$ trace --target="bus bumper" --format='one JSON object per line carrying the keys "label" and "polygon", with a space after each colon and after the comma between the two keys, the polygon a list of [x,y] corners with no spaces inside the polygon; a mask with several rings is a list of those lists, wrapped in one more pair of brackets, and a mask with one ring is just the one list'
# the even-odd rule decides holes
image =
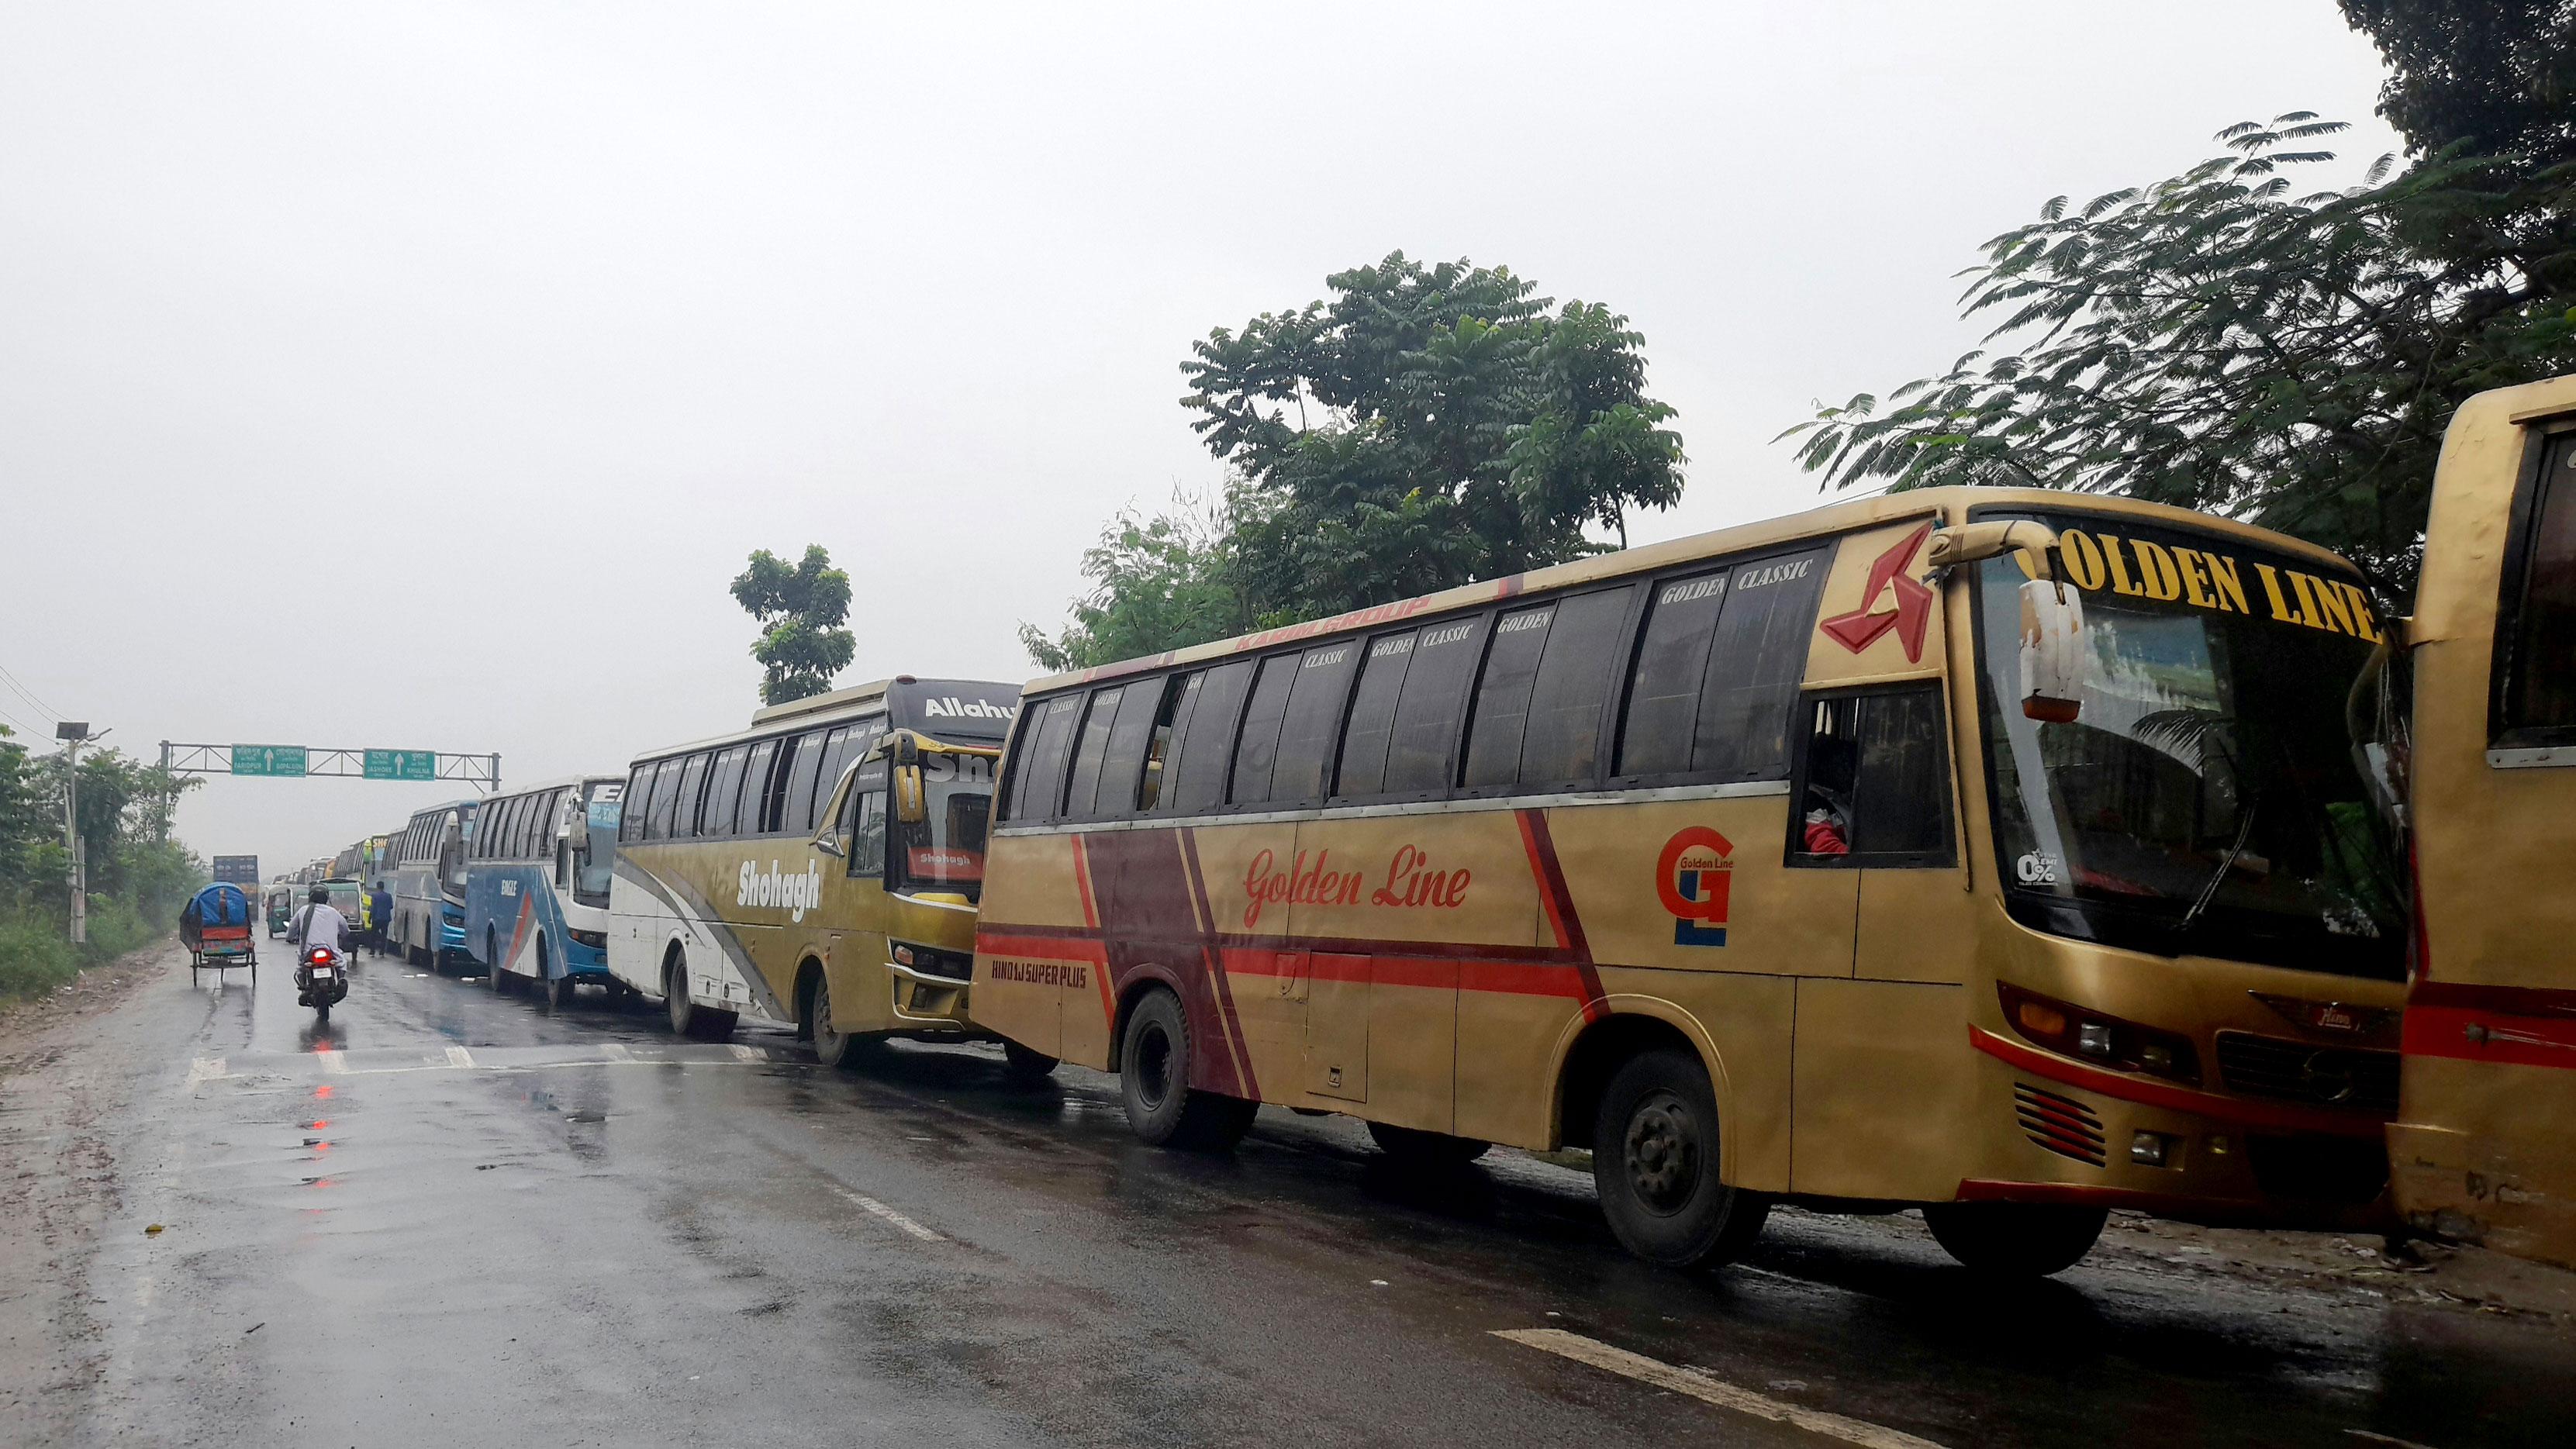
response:
{"label": "bus bumper", "polygon": [[568,941],[564,948],[564,975],[585,981],[608,982],[614,979],[609,969],[604,949],[585,945],[577,941]]}
{"label": "bus bumper", "polygon": [[2009,1125],[1985,1167],[1958,1182],[1957,1200],[2050,1203],[2124,1209],[2209,1225],[2385,1232],[2401,1228],[2389,1189],[2384,1112],[2250,1099],[2111,1073],[1978,1032],[1983,1059],[1977,1094],[1984,1113]]}
{"label": "bus bumper", "polygon": [[892,979],[892,1019],[902,1027],[963,1030],[972,1028],[968,1014],[969,982],[962,979],[924,973],[889,961],[885,966]]}

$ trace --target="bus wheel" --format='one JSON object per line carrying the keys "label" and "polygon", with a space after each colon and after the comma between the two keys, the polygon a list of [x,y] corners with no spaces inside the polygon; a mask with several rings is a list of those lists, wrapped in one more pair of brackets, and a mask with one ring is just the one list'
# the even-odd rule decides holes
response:
{"label": "bus wheel", "polygon": [[501,968],[496,933],[487,926],[486,954],[486,980],[491,990],[497,994],[506,994],[509,988],[508,973]]}
{"label": "bus wheel", "polygon": [[1193,1088],[1189,1083],[1190,1039],[1184,1011],[1178,998],[1166,989],[1148,992],[1129,1020],[1122,1045],[1120,1071],[1124,1109],[1134,1134],[1149,1144],[1222,1151],[1233,1147],[1251,1126],[1258,1104]]}
{"label": "bus wheel", "polygon": [[720,1041],[730,1036],[736,1025],[737,1013],[699,1007],[690,1001],[685,963],[675,948],[665,968],[664,991],[671,1028],[675,1034],[703,1040]]}
{"label": "bus wheel", "polygon": [[2043,1278],[2073,1266],[2089,1252],[2107,1222],[2107,1210],[2064,1205],[1986,1202],[1929,1204],[1922,1210],[1933,1236],[1952,1258],[1970,1270],[2000,1276]]}
{"label": "bus wheel", "polygon": [[850,1069],[859,1065],[863,1055],[862,1039],[857,1034],[841,1032],[832,1024],[832,1009],[827,976],[818,973],[809,996],[810,1037],[818,1062],[833,1069]]}
{"label": "bus wheel", "polygon": [[1430,1170],[1453,1169],[1482,1157],[1491,1147],[1489,1142],[1441,1133],[1395,1126],[1372,1121],[1366,1124],[1369,1134],[1381,1151],[1401,1165]]}
{"label": "bus wheel", "polygon": [[577,988],[575,979],[567,975],[554,978],[545,983],[546,1002],[549,1013],[560,1013],[568,1010],[575,1004]]}
{"label": "bus wheel", "polygon": [[1695,1056],[1677,1049],[1659,1048],[1638,1053],[1619,1068],[1603,1091],[1592,1139],[1594,1175],[1602,1208],[1616,1237],[1635,1255],[1660,1265],[1684,1269],[1720,1264],[1742,1255],[1758,1238],[1770,1204],[1762,1195],[1724,1185],[1719,1178],[1719,1124],[1709,1077]]}
{"label": "bus wheel", "polygon": [[1014,1082],[1025,1085],[1034,1085],[1049,1078],[1059,1064],[1059,1059],[1033,1050],[1013,1041],[1005,1040],[1003,1044],[1006,1075]]}

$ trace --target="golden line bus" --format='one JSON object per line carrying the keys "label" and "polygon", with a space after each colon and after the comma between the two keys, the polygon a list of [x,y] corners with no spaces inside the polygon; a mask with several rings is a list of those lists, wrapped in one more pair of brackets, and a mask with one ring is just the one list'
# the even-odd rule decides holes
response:
{"label": "golden line bus", "polygon": [[[794,1027],[829,1065],[849,1065],[874,1036],[978,1036],[967,1013],[973,925],[999,744],[1016,710],[1014,684],[900,677],[758,711],[745,732],[644,754],[633,762],[619,807],[616,863],[610,889],[607,966],[621,983],[664,999],[675,1032],[719,1040],[747,1013]],[[1011,1063],[1025,1073],[1054,1067],[1016,1048]]]}
{"label": "golden line bus", "polygon": [[[2223,1223],[2354,1224],[2386,1220],[2384,1125],[2393,1107],[2405,892],[2346,741],[2342,705],[2377,636],[2357,575],[2330,553],[2224,520],[2089,495],[1983,489],[1910,492],[1652,546],[1029,685],[1006,758],[974,970],[976,1020],[1037,1052],[1119,1072],[1130,1124],[1150,1142],[1230,1144],[1261,1102],[1359,1115],[1390,1153],[1453,1163],[1499,1144],[1589,1147],[1606,1217],[1631,1250],[1668,1265],[1718,1261],[1748,1245],[1772,1202],[1918,1204],[1955,1257],[1996,1271],[2056,1272],[2084,1254],[2113,1206]],[[2330,1013],[2358,1014],[2363,1031],[2320,1029]]]}
{"label": "golden line bus", "polygon": [[2404,1026],[2402,1109],[2388,1136],[2398,1206],[2421,1231],[2576,1267],[2576,947],[2576,897],[2563,886],[2576,832],[2576,376],[2480,394],[2455,413],[2438,466],[2414,613],[2393,632],[2389,691],[2356,693],[2362,747],[2388,761],[2392,790],[2403,800],[2416,882],[2414,952]]}

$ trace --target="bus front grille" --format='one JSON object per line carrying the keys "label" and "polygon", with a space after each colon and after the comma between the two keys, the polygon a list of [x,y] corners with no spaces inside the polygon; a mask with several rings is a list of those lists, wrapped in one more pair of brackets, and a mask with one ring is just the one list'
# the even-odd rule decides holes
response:
{"label": "bus front grille", "polygon": [[2016,1081],[2014,1091],[2017,1118],[2029,1140],[2047,1150],[2099,1168],[2105,1161],[2105,1140],[2101,1122],[2091,1109],[2071,1098]]}
{"label": "bus front grille", "polygon": [[2346,1105],[2393,1113],[2398,1104],[2399,1054],[2391,1051],[2317,1046],[2308,1043],[2229,1031],[2217,1033],[2215,1045],[2222,1080],[2230,1089],[2252,1095],[2331,1105]]}

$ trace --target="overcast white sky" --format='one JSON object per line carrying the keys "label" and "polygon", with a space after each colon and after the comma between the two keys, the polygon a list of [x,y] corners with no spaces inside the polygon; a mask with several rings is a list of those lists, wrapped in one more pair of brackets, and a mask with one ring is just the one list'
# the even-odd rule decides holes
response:
{"label": "overcast white sky", "polygon": [[[2166,0],[2162,3],[1100,5],[132,4],[0,5],[0,664],[42,703],[149,755],[161,739],[500,751],[509,781],[608,767],[649,746],[739,727],[756,701],[751,626],[724,591],[750,549],[826,544],[856,582],[857,680],[897,671],[1024,679],[1017,622],[1057,623],[1103,519],[1219,477],[1176,403],[1188,344],[1211,328],[1319,297],[1324,274],[1389,252],[1509,264],[1554,297],[1606,301],[1646,334],[1652,393],[1675,405],[1692,462],[1684,505],[1631,525],[1638,543],[1808,506],[1814,487],[1770,437],[1826,400],[1924,375],[1970,344],[1950,275],[2045,199],[2157,179],[2213,152],[2219,126],[2302,106],[2361,123],[2341,148],[2355,169],[2396,143],[2369,113],[2381,70],[2330,0]],[[182,832],[200,852],[256,850],[272,872],[399,821],[452,788],[216,779],[183,806]],[[50,734],[51,714],[0,680],[0,716]]]}

